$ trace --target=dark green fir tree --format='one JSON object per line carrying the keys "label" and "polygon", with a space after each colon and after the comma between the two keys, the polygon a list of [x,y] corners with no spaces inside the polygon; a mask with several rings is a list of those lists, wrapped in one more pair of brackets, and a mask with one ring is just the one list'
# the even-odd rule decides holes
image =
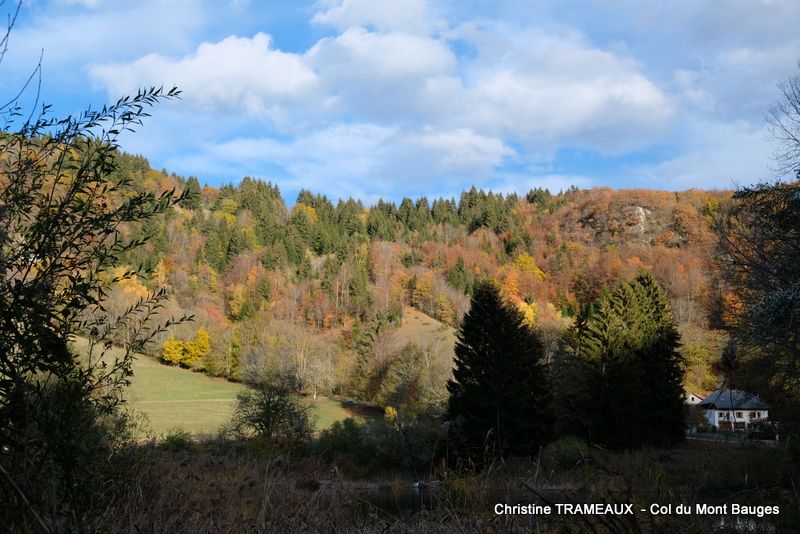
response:
{"label": "dark green fir tree", "polygon": [[543,346],[535,333],[525,324],[522,314],[513,306],[503,301],[498,287],[492,282],[485,281],[475,286],[470,310],[463,319],[455,348],[455,367],[452,378],[447,385],[449,393],[448,415],[453,424],[454,433],[472,457],[479,460],[487,455],[534,455],[551,435],[552,423],[549,380],[543,361]]}
{"label": "dark green fir tree", "polygon": [[581,428],[590,441],[612,448],[635,448],[642,445],[671,445],[680,442],[684,436],[683,386],[683,359],[678,351],[679,337],[665,294],[650,273],[644,271],[634,279],[601,296],[591,317],[576,327],[576,358],[572,365],[569,384],[562,384],[562,389],[570,389],[560,404],[571,411],[570,416],[575,423],[572,428]]}

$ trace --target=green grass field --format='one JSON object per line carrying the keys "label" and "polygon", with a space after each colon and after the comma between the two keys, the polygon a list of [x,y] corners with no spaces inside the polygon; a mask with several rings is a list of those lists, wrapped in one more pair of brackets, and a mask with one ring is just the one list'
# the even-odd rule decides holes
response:
{"label": "green grass field", "polygon": [[[127,405],[135,412],[143,414],[147,418],[149,429],[155,437],[180,429],[195,435],[214,434],[229,421],[235,405],[236,397],[246,386],[183,369],[162,364],[156,359],[142,354],[134,361],[131,385],[126,392]],[[312,408],[312,413],[318,429],[328,428],[336,421],[353,415],[337,401],[324,398],[310,399],[304,399]],[[84,352],[87,347],[87,340],[78,338],[75,349]],[[111,357],[122,352],[116,347],[111,350]]]}
{"label": "green grass field", "polygon": [[[142,355],[134,361],[131,385],[126,391],[126,399],[133,412],[143,414],[147,420],[146,426],[155,438],[180,429],[195,435],[213,435],[229,422],[235,405],[237,396],[246,386],[188,370],[163,364],[153,357]],[[405,322],[393,335],[399,346],[412,341],[431,346],[444,358],[451,359],[455,339],[454,330],[412,308],[407,308]],[[338,401],[321,397],[315,400],[308,398],[304,400],[312,407],[311,413],[315,420],[317,429],[329,428],[335,421],[343,420],[354,415]],[[74,350],[83,352],[87,351],[87,339],[77,338]],[[120,354],[122,350],[115,347],[110,352],[110,357]]]}
{"label": "green grass field", "polygon": [[343,420],[349,417],[353,417],[355,415],[348,410],[338,401],[333,399],[319,397],[315,400],[310,398],[303,399],[311,406],[311,413],[315,420],[316,429],[326,429],[333,425],[334,422]]}

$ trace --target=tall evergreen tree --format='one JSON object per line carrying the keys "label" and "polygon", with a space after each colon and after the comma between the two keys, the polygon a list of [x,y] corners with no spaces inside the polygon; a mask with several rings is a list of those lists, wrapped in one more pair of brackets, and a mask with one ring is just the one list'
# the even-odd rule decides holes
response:
{"label": "tall evergreen tree", "polygon": [[642,414],[647,420],[643,422],[642,434],[643,442],[651,444],[673,444],[682,441],[685,435],[683,373],[684,375],[684,360],[678,349],[680,345],[680,337],[670,309],[666,294],[649,272],[644,272],[636,278],[634,287],[650,318],[651,330],[646,332],[647,337],[640,358],[644,368],[645,383],[647,390],[641,401]]}
{"label": "tall evergreen tree", "polygon": [[434,223],[442,223],[457,224],[458,220],[456,210],[456,204],[454,199],[435,199],[432,204],[431,215]]}
{"label": "tall evergreen tree", "polygon": [[188,209],[195,210],[201,206],[201,190],[197,177],[191,176],[187,179],[185,188],[186,190],[185,200],[183,206]]}
{"label": "tall evergreen tree", "polygon": [[465,292],[469,292],[469,283],[470,285],[469,276],[463,259],[460,255],[456,261],[454,267],[448,272],[448,280],[453,287]]}
{"label": "tall evergreen tree", "polygon": [[415,226],[414,221],[416,210],[414,203],[410,198],[404,196],[398,209],[398,218],[407,230],[413,230]]}
{"label": "tall evergreen tree", "polygon": [[572,429],[581,429],[591,441],[613,448],[632,448],[643,444],[662,445],[674,444],[682,440],[684,435],[682,374],[683,361],[679,351],[679,336],[664,292],[649,272],[643,272],[633,280],[600,297],[593,314],[578,326],[575,338],[577,358],[564,375],[569,377],[569,389],[562,403],[576,422]]}
{"label": "tall evergreen tree", "polygon": [[455,349],[455,369],[447,387],[450,394],[448,415],[473,458],[490,451],[502,455],[512,454],[519,455],[534,454],[550,435],[552,426],[549,383],[546,370],[542,361],[543,347],[537,336],[524,322],[524,318],[517,308],[505,303],[496,284],[484,281],[475,288],[470,310],[463,319]]}

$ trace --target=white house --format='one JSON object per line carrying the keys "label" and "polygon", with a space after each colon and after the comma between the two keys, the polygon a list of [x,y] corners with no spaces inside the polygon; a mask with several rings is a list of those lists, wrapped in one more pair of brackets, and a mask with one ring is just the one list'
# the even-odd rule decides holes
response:
{"label": "white house", "polygon": [[703,401],[703,397],[695,393],[687,391],[685,397],[684,403],[690,405],[696,405]]}
{"label": "white house", "polygon": [[703,410],[704,414],[710,425],[723,429],[743,429],[750,428],[752,424],[763,421],[768,420],[768,405],[756,395],[740,390],[723,389],[714,391],[696,405]]}

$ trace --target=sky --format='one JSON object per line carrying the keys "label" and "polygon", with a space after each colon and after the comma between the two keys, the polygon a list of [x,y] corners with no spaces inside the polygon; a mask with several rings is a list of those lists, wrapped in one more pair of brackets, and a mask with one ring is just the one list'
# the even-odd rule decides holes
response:
{"label": "sky", "polygon": [[771,178],[772,143],[764,116],[779,99],[778,83],[798,73],[800,4],[797,0],[675,0],[668,2],[624,0],[330,0],[283,2],[267,0],[24,0],[0,68],[0,98],[15,94],[42,54],[42,98],[60,116],[109,103],[144,86],[179,86],[182,99],[159,104],[141,128],[120,140],[124,150],[146,156],[152,166],[218,186],[250,176],[276,182],[290,201],[301,187],[336,198],[356,197],[368,203],[407,196],[454,196],[470,186],[523,194],[535,186],[557,191],[570,186],[665,189],[727,189]]}

